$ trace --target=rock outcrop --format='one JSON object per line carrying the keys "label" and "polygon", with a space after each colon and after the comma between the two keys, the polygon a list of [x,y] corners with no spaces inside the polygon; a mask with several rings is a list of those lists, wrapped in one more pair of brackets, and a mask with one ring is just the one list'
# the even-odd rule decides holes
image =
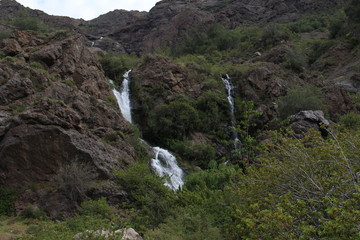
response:
{"label": "rock outcrop", "polygon": [[318,111],[309,110],[307,111],[302,111],[296,114],[289,117],[289,119],[291,123],[290,125],[293,130],[296,137],[301,138],[311,129],[320,131],[321,132],[325,135],[327,134],[327,130],[325,130],[329,127],[330,123],[326,118],[325,120],[324,114],[323,112],[318,110]]}
{"label": "rock outcrop", "polygon": [[[49,38],[42,38],[28,33],[17,31],[11,39],[3,40],[0,44],[9,56],[0,60],[0,184],[9,187],[23,188],[32,184],[48,185],[60,167],[75,161],[84,163],[94,169],[98,174],[98,179],[112,179],[113,169],[124,169],[127,165],[135,160],[135,152],[132,146],[125,140],[125,136],[133,133],[131,126],[120,114],[114,97],[108,83],[96,58],[85,45],[86,39],[80,35],[67,36],[63,35],[55,35]],[[27,193],[30,199],[35,203],[43,198],[56,201],[65,197],[60,194],[50,198],[48,194],[33,194]],[[16,57],[10,57],[16,49],[17,53]],[[8,40],[14,42],[11,46],[7,45]],[[55,207],[50,202],[44,206]],[[71,201],[67,204],[77,204]],[[26,202],[26,197],[21,203]],[[58,214],[56,210],[52,214]]]}

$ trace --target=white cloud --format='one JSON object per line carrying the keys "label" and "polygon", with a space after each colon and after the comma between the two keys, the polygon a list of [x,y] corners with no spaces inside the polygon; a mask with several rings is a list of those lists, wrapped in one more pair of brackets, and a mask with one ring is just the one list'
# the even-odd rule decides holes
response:
{"label": "white cloud", "polygon": [[49,14],[56,15],[65,16],[69,16],[75,18],[82,18],[88,20],[98,17],[100,15],[116,9],[135,10],[144,11],[148,11],[160,0],[17,0],[18,2],[27,7],[34,9],[39,9]]}

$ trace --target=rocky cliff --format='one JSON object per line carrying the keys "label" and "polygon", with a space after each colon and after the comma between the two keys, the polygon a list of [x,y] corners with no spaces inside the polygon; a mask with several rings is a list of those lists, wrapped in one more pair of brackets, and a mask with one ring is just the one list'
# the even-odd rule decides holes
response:
{"label": "rocky cliff", "polygon": [[152,52],[166,46],[173,46],[177,43],[181,42],[184,37],[189,31],[194,30],[196,26],[205,26],[215,23],[219,23],[230,28],[234,28],[242,24],[262,24],[270,22],[284,23],[293,21],[305,14],[320,12],[332,8],[345,2],[344,0],[329,1],[285,0],[260,0],[252,1],[246,0],[236,1],[232,0],[226,1],[222,0],[200,1],[170,0],[164,0],[157,3],[155,7],[151,9],[149,13],[142,18],[136,20],[132,23],[109,34],[114,38],[122,43],[128,53],[134,52],[139,53]]}
{"label": "rocky cliff", "polygon": [[[132,134],[132,128],[123,118],[118,109],[107,80],[96,58],[85,45],[86,41],[82,35],[74,35],[70,36],[57,34],[44,37],[16,30],[11,37],[0,42],[0,48],[6,56],[1,59],[0,66],[0,184],[9,187],[26,188],[31,184],[49,185],[59,169],[73,162],[85,163],[97,173],[99,179],[111,179],[113,169],[124,169],[127,165],[135,160],[135,153],[133,148],[126,140],[126,136]],[[46,197],[38,200],[46,201]]]}

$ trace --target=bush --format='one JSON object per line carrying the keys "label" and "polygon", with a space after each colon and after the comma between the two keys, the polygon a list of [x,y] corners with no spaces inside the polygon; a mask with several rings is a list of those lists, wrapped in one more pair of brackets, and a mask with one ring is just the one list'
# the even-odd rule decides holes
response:
{"label": "bush", "polygon": [[291,35],[290,31],[282,25],[276,24],[269,24],[265,26],[265,27],[262,34],[262,42],[265,47],[269,47],[273,46],[277,44],[281,41],[285,40],[289,40]]}
{"label": "bush", "polygon": [[135,212],[131,221],[137,230],[138,231],[144,231],[147,229],[152,228],[163,222],[172,210],[172,206],[174,202],[175,198],[174,192],[164,185],[164,180],[151,172],[146,162],[144,163],[135,163],[129,166],[126,171],[116,171],[117,182],[129,195],[129,200],[128,208],[134,208]]}
{"label": "bush", "polygon": [[57,173],[53,178],[53,183],[57,186],[58,190],[63,192],[68,198],[74,201],[80,201],[87,198],[86,192],[94,186],[94,181],[98,175],[93,168],[86,164],[74,161],[67,165],[61,166]]}
{"label": "bush", "polygon": [[117,85],[121,85],[123,78],[123,74],[128,70],[129,70],[134,67],[139,63],[140,59],[133,55],[123,55],[109,54],[99,59],[106,76],[111,79],[114,80]]}
{"label": "bush", "polygon": [[209,167],[209,162],[216,159],[216,152],[215,148],[210,145],[202,144],[192,144],[191,142],[187,141],[173,141],[169,144],[170,146],[172,151],[178,153],[182,160],[190,161],[192,165],[195,165],[205,169]]}
{"label": "bush", "polygon": [[201,131],[208,133],[218,130],[222,127],[224,122],[229,122],[229,111],[228,102],[224,101],[225,95],[217,93],[213,91],[206,91],[198,100],[196,106],[199,112],[200,122],[199,127]]}
{"label": "bush", "polygon": [[2,40],[10,37],[12,33],[12,30],[5,29],[7,30],[1,30],[0,33],[0,40]]}
{"label": "bush", "polygon": [[152,132],[155,140],[163,142],[167,139],[183,139],[192,131],[198,127],[199,119],[198,111],[189,104],[184,102],[174,101],[167,105],[163,105],[155,109],[154,113],[150,116],[149,123]]}
{"label": "bush", "polygon": [[22,212],[22,216],[26,217],[26,218],[43,219],[46,217],[46,213],[39,208],[39,207],[32,205],[28,205],[26,209]]}
{"label": "bush", "polygon": [[212,219],[204,212],[200,213],[193,209],[191,210],[183,210],[179,212],[173,217],[168,218],[165,224],[161,224],[158,228],[151,231],[147,232],[146,239],[153,240],[193,240],[197,239],[210,240],[223,240],[220,229],[213,225],[214,220]]}
{"label": "bush", "polygon": [[296,47],[292,47],[287,49],[285,57],[285,66],[298,72],[301,72],[306,67],[307,63],[307,58],[305,54],[300,49]]}
{"label": "bush", "polygon": [[271,136],[273,142],[263,148],[262,155],[257,159],[261,164],[255,164],[247,168],[246,174],[239,172],[229,190],[234,194],[234,202],[231,216],[232,222],[229,226],[229,239],[357,239],[359,231],[358,221],[353,219],[360,218],[360,209],[358,203],[360,199],[358,177],[355,172],[360,168],[359,134],[338,134],[336,138],[324,140],[318,132],[314,132],[307,137],[301,140],[288,136],[276,133]]}
{"label": "bush", "polygon": [[347,114],[346,114],[340,117],[339,123],[344,127],[351,130],[360,130],[360,114],[352,112]]}
{"label": "bush", "polygon": [[0,208],[0,215],[12,215],[14,212],[14,202],[17,196],[17,191],[13,189],[0,186],[0,203],[1,201]]}
{"label": "bush", "polygon": [[37,18],[33,17],[32,18],[28,12],[24,10],[25,11],[18,11],[15,16],[13,20],[10,23],[20,30],[42,31],[46,31],[46,26],[40,22]]}
{"label": "bush", "polygon": [[287,95],[282,97],[277,101],[278,107],[278,112],[281,118],[284,119],[292,115],[304,110],[321,110],[325,113],[327,113],[327,109],[323,101],[321,94],[321,90],[315,86],[309,85],[303,86],[297,86],[289,90]]}
{"label": "bush", "polygon": [[82,202],[80,206],[81,208],[81,214],[86,216],[90,216],[103,219],[111,219],[115,216],[113,212],[113,210],[107,203],[105,198],[101,198],[97,200],[89,200]]}

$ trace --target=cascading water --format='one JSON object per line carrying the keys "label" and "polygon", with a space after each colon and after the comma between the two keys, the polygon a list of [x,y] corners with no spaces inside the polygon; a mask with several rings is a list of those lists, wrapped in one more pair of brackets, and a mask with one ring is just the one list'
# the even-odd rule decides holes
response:
{"label": "cascading water", "polygon": [[128,122],[132,123],[131,110],[130,102],[129,85],[129,73],[132,71],[130,70],[123,75],[123,82],[121,88],[121,92],[117,91],[114,87],[113,92],[116,98],[121,112],[123,116]]}
{"label": "cascading water", "polygon": [[152,158],[150,163],[153,170],[153,171],[161,177],[170,177],[168,178],[170,179],[166,180],[165,185],[169,187],[170,189],[175,190],[181,188],[184,183],[183,180],[183,175],[184,175],[183,171],[177,164],[175,156],[174,156],[168,151],[159,147],[153,147],[154,154],[155,154],[154,158]]}
{"label": "cascading water", "polygon": [[[227,92],[227,98],[229,103],[231,119],[231,125],[233,129],[237,128],[236,127],[235,111],[234,96],[233,98],[234,94],[233,95],[234,88],[231,82],[231,79],[227,73],[225,76],[222,76],[222,80],[224,84],[225,88]],[[235,130],[232,131],[234,142],[235,148],[238,148],[239,144],[240,146],[240,141],[238,137],[238,133]]]}
{"label": "cascading water", "polygon": [[[182,169],[178,166],[176,161],[176,157],[167,150],[159,147],[153,147],[154,157],[150,161],[150,165],[152,169],[155,173],[161,177],[168,178],[164,185],[175,191],[182,187],[184,183],[183,176],[184,178],[184,173]],[[129,75],[131,71],[131,69],[123,75],[124,79],[121,88],[121,92],[120,92],[113,88],[113,92],[116,98],[121,112],[124,118],[132,124],[131,109],[130,105],[129,88]]]}

